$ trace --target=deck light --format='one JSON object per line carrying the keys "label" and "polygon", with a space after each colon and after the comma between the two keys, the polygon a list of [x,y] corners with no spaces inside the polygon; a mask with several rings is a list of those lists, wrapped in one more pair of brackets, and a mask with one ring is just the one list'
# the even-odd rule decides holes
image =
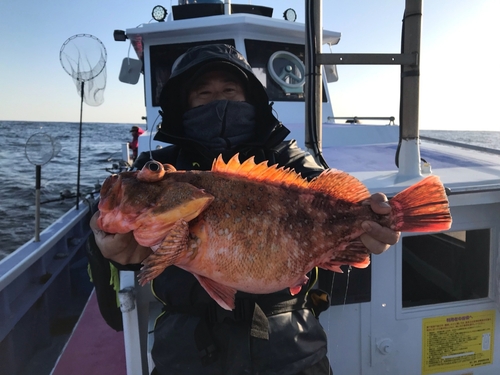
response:
{"label": "deck light", "polygon": [[152,11],[152,16],[155,20],[159,22],[163,22],[166,17],[167,13],[167,10],[163,7],[164,6],[158,5],[154,7]]}
{"label": "deck light", "polygon": [[294,9],[290,8],[289,8],[285,10],[283,14],[284,19],[288,21],[295,22],[297,15]]}

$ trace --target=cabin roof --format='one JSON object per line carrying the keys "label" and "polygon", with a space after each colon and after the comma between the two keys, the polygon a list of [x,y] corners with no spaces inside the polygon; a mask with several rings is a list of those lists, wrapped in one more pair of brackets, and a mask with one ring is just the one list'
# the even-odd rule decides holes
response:
{"label": "cabin roof", "polygon": [[[138,49],[136,45],[146,39],[154,43],[164,43],[169,40],[190,37],[194,40],[204,39],[205,40],[210,40],[210,34],[220,34],[222,31],[228,35],[244,35],[253,38],[257,38],[265,40],[273,40],[288,41],[295,40],[303,44],[305,35],[305,25],[302,23],[293,22],[251,14],[243,14],[223,15],[219,15],[201,18],[197,18],[163,22],[158,22],[143,24],[138,27],[126,30],[126,34],[133,44],[139,56],[142,56],[142,49]],[[341,37],[339,32],[323,30],[323,43],[334,45],[338,43]]]}

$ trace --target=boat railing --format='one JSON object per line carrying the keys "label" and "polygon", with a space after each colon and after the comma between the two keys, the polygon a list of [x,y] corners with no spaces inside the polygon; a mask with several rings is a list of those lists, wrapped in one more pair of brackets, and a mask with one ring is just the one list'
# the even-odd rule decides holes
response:
{"label": "boat railing", "polygon": [[137,273],[133,271],[120,271],[120,289],[119,293],[120,307],[122,313],[127,375],[137,375],[141,374],[146,375],[150,374],[154,367],[151,352],[154,338],[153,333],[156,320],[161,313],[163,306],[154,296],[150,288],[146,287],[139,287],[137,280]]}
{"label": "boat railing", "polygon": [[395,125],[395,118],[394,116],[384,117],[368,117],[362,116],[340,117],[336,117],[329,116],[328,115],[327,120],[332,122],[336,122],[336,120],[346,120],[346,123],[353,123],[355,124],[360,123],[361,120],[380,121],[388,121],[390,126],[391,125]]}
{"label": "boat railing", "polygon": [[397,175],[410,179],[421,175],[420,164],[420,151],[418,141],[418,128],[420,57],[421,25],[422,13],[422,0],[406,0],[403,21],[402,44],[401,53],[322,53],[322,0],[306,0],[306,40],[305,44],[306,76],[305,84],[306,100],[306,124],[305,145],[318,162],[328,168],[328,166],[322,155],[321,145],[322,137],[321,120],[322,116],[321,107],[322,89],[322,65],[401,65],[400,137],[396,158],[399,170]]}
{"label": "boat railing", "polygon": [[[28,242],[12,253],[0,261],[0,292],[43,257],[48,252],[54,248],[62,239],[66,239],[66,243],[58,250],[63,250],[64,253],[58,253],[58,257],[65,258],[69,256],[74,243],[81,237],[84,241],[88,236],[89,232],[88,224],[86,227],[77,225],[83,223],[83,219],[88,217],[90,208],[84,205],[77,210],[74,208],[69,211],[58,220],[43,231],[40,236],[40,242],[36,242],[32,240]],[[69,233],[71,238],[66,238]]]}
{"label": "boat railing", "polygon": [[[4,350],[2,354],[2,373],[14,374],[29,361],[41,346],[51,345],[53,337],[39,333],[29,340],[23,339],[27,332],[47,331],[61,319],[64,319],[73,313],[72,307],[81,303],[82,307],[92,289],[87,272],[85,249],[86,240],[91,232],[89,225],[91,209],[86,205],[81,203],[79,209],[73,208],[46,229],[40,233],[40,242],[31,240],[0,261],[0,341]],[[54,306],[53,301],[59,301]]]}
{"label": "boat railing", "polygon": [[426,136],[420,135],[420,139],[432,142],[444,144],[452,146],[460,147],[464,148],[478,151],[493,154],[500,155],[500,150],[496,149],[469,144],[460,142],[445,140],[443,139]]}

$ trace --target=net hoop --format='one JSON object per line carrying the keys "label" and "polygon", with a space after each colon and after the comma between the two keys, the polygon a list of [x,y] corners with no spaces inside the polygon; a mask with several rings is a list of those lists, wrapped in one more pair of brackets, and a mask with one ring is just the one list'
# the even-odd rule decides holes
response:
{"label": "net hoop", "polygon": [[[107,51],[103,43],[96,37],[90,34],[76,34],[65,41],[60,50],[59,57],[61,65],[66,72],[74,79],[85,82],[90,81],[102,73],[106,65],[107,57]],[[80,41],[84,40],[94,44],[93,48],[96,52],[98,47],[100,53],[99,58],[96,62],[90,61],[87,56],[82,56],[81,48],[85,46],[78,46],[77,41]]]}

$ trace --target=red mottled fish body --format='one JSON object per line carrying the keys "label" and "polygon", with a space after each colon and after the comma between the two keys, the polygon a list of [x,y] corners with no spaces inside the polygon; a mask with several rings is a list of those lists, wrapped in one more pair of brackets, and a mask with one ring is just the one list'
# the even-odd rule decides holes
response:
{"label": "red mottled fish body", "polygon": [[134,231],[134,236],[141,245],[153,247],[154,253],[144,261],[140,277],[141,285],[153,279],[168,266],[174,264],[194,274],[210,295],[224,308],[233,309],[235,290],[259,294],[271,293],[289,287],[292,294],[296,294],[307,280],[306,274],[316,266],[339,272],[341,264],[363,268],[369,265],[369,255],[357,238],[362,234],[361,223],[367,219],[401,231],[437,231],[449,229],[451,222],[447,198],[437,176],[428,177],[391,199],[392,213],[386,216],[377,215],[365,203],[371,195],[363,184],[345,172],[329,169],[309,183],[294,172],[262,163],[257,165],[250,159],[240,165],[236,156],[226,164],[219,157],[211,171],[177,171],[172,166],[151,162],[138,172],[126,172],[109,178],[102,187],[98,225],[106,232],[119,233]]}

